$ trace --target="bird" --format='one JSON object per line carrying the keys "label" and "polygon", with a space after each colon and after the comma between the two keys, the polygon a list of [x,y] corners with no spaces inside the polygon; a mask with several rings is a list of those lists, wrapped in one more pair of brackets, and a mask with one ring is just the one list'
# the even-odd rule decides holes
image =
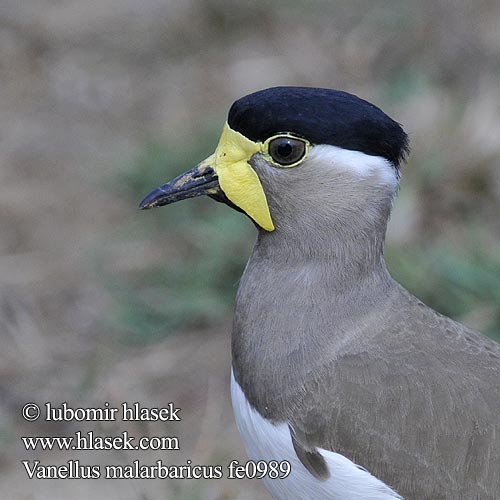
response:
{"label": "bird", "polygon": [[236,423],[250,460],[291,464],[287,477],[263,478],[266,488],[275,500],[500,500],[500,344],[433,310],[396,282],[388,272],[384,258],[384,242],[388,221],[400,181],[401,170],[409,154],[409,139],[402,126],[373,104],[345,91],[310,87],[272,87],[245,96],[232,103],[215,152],[192,169],[152,191],[139,205],[144,210],[204,194],[248,216],[257,228],[257,238],[237,291],[231,341],[232,360],[231,394]]}

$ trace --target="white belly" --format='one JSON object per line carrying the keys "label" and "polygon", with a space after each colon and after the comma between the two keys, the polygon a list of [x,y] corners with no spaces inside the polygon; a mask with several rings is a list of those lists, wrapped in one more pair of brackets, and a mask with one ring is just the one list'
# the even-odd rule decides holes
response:
{"label": "white belly", "polygon": [[285,479],[264,479],[265,485],[275,500],[385,500],[402,498],[384,483],[365,470],[360,468],[344,456],[327,450],[319,449],[327,464],[330,472],[330,477],[324,481],[317,480],[301,463],[294,450],[288,426],[284,424],[274,425],[265,419],[255,410],[249,404],[242,390],[232,375],[231,380],[232,403],[237,425],[250,459],[255,461],[286,460],[291,464],[291,473]]}

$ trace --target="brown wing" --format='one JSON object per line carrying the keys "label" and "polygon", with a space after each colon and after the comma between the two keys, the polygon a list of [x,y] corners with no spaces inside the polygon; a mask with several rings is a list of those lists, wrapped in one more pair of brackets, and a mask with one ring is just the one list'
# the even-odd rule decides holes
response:
{"label": "brown wing", "polygon": [[347,348],[307,379],[289,416],[296,442],[305,449],[324,448],[343,454],[391,486],[408,500],[500,500],[500,345],[436,313],[403,290],[397,311],[390,312],[391,321],[380,333],[367,332],[362,348],[353,353]]}

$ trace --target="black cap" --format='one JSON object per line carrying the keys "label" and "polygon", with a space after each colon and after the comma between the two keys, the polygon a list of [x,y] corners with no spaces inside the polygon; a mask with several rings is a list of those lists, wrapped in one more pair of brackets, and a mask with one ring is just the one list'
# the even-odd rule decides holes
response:
{"label": "black cap", "polygon": [[290,132],[307,139],[313,144],[327,144],[385,158],[398,168],[409,152],[408,137],[400,125],[374,105],[354,95],[341,91],[329,89],[306,87],[275,87],[256,92],[235,101],[229,111],[228,120],[229,126],[253,141],[263,141],[279,132]]}

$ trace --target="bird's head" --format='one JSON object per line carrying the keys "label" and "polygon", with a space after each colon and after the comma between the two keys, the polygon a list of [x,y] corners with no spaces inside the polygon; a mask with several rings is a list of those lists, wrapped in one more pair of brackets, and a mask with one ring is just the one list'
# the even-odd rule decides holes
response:
{"label": "bird's head", "polygon": [[140,207],[146,209],[205,194],[248,215],[263,232],[280,232],[300,234],[303,239],[311,231],[321,232],[326,228],[340,228],[349,225],[362,232],[370,231],[370,225],[382,225],[384,233],[393,197],[398,185],[400,164],[408,153],[408,139],[401,126],[372,104],[348,93],[328,89],[293,87],[276,87],[253,93],[236,101],[231,108],[215,153],[192,169],[153,191],[141,202]]}

